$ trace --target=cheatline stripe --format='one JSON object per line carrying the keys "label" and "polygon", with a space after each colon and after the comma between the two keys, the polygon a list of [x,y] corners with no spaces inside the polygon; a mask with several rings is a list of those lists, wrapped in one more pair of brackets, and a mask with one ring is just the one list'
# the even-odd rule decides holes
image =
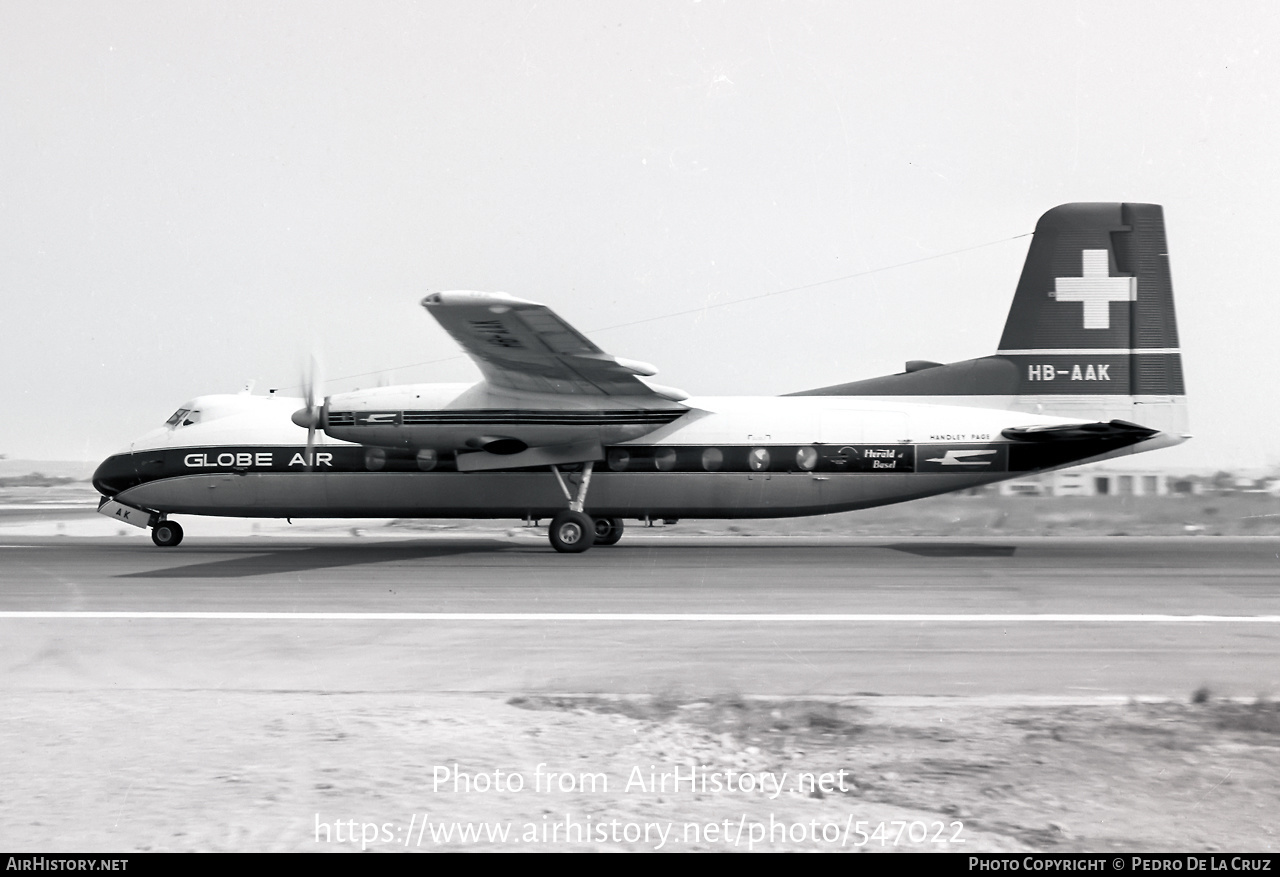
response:
{"label": "cheatline stripe", "polygon": [[433,419],[467,421],[517,418],[522,419],[549,419],[578,421],[611,420],[670,420],[681,416],[686,412],[678,412],[671,414],[652,415],[636,414],[584,414],[580,415],[551,412],[547,413],[535,412],[516,412],[500,414],[462,412],[446,412],[442,413],[424,412],[404,412],[404,418],[429,418]]}
{"label": "cheatline stripe", "polygon": [[[413,419],[404,419],[403,426],[443,426],[470,427],[499,426],[629,426],[633,425],[654,427],[661,424],[655,421],[627,420],[588,421],[545,419],[497,419],[489,419],[461,421],[437,421]],[[390,426],[394,424],[386,423],[369,422],[353,424],[330,424],[360,427]]]}
{"label": "cheatline stripe", "polygon": [[580,415],[551,412],[516,412],[497,414],[462,412],[446,412],[442,413],[426,412],[404,412],[405,417],[425,417],[456,420],[478,420],[516,418],[546,418],[572,420],[594,420],[598,419],[615,420],[668,420],[682,416],[685,412],[657,415],[631,414],[584,414]]}
{"label": "cheatline stripe", "polygon": [[998,350],[996,355],[1119,355],[1142,354],[1180,354],[1180,348],[1090,348],[1076,349],[1045,348],[1041,349],[1028,349]]}
{"label": "cheatline stripe", "polygon": [[[654,419],[677,418],[688,412],[684,409],[593,409],[589,410],[555,409],[410,409],[402,411],[376,411],[368,413],[379,415],[401,413],[406,416],[430,416],[468,418],[519,416],[542,416],[585,419],[598,417],[615,418],[649,418]],[[329,416],[350,415],[359,415],[365,412],[333,410]]]}
{"label": "cheatline stripe", "polygon": [[1280,623],[1280,615],[1082,614],[854,614],[829,613],[809,614],[785,613],[567,613],[467,612],[445,613],[310,612],[163,611],[0,611],[0,619],[143,619],[194,620],[400,621],[556,621],[579,622],[635,621],[668,622],[851,622],[875,623],[930,622],[973,623],[1052,622],[1095,623]]}

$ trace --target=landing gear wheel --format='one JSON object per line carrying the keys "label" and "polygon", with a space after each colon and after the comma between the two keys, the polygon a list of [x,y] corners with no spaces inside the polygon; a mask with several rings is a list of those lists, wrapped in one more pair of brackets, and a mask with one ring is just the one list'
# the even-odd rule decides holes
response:
{"label": "landing gear wheel", "polygon": [[624,526],[623,520],[619,518],[594,518],[595,545],[608,546],[616,544],[622,537]]}
{"label": "landing gear wheel", "polygon": [[180,524],[172,521],[162,521],[153,528],[151,534],[154,544],[160,547],[175,547],[182,541],[184,533]]}
{"label": "landing gear wheel", "polygon": [[594,544],[595,525],[591,518],[584,513],[570,510],[565,510],[556,514],[549,527],[549,537],[551,544],[557,551],[565,553],[578,553],[586,551]]}

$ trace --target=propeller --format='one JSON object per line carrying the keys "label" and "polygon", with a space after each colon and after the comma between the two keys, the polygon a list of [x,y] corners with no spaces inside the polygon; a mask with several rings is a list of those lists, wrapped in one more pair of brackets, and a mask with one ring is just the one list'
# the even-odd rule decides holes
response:
{"label": "propeller", "polygon": [[318,395],[317,388],[320,382],[318,378],[319,369],[317,357],[313,354],[310,358],[301,383],[306,407],[294,412],[291,419],[296,425],[307,429],[307,439],[304,459],[305,471],[310,472],[313,465],[316,431],[324,426],[325,400]]}

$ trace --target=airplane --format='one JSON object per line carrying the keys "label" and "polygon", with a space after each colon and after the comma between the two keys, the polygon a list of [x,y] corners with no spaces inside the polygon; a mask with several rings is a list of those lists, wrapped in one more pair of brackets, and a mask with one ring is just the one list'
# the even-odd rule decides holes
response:
{"label": "airplane", "polygon": [[1172,446],[1190,438],[1162,207],[1139,203],[1072,203],[1052,208],[1038,220],[997,352],[952,364],[910,360],[903,372],[772,397],[694,397],[651,381],[653,366],[607,354],[544,305],[499,292],[433,292],[420,302],[474,361],[484,378],[476,384],[408,384],[319,396],[310,381],[302,398],[270,395],[204,395],[183,403],[164,424],[103,461],[93,477],[103,515],[146,529],[158,547],[178,546],[184,529],[171,515],[262,517],[520,518],[532,526],[549,517],[549,540],[555,551],[574,553],[619,542],[626,518],[651,524],[687,518],[768,518],[845,512],[950,492],[1072,465]]}

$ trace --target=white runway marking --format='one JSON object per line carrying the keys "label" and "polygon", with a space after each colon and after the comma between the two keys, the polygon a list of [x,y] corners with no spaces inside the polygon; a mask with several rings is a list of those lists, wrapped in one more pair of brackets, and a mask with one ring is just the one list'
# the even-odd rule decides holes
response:
{"label": "white runway marking", "polygon": [[508,613],[472,612],[441,613],[299,612],[166,611],[0,611],[0,620],[60,619],[65,620],[235,620],[258,621],[494,621],[592,622],[685,622],[902,623],[927,622],[963,623],[1027,623],[1044,622],[1091,623],[1280,623],[1280,615],[1074,614],[836,614],[736,613]]}

